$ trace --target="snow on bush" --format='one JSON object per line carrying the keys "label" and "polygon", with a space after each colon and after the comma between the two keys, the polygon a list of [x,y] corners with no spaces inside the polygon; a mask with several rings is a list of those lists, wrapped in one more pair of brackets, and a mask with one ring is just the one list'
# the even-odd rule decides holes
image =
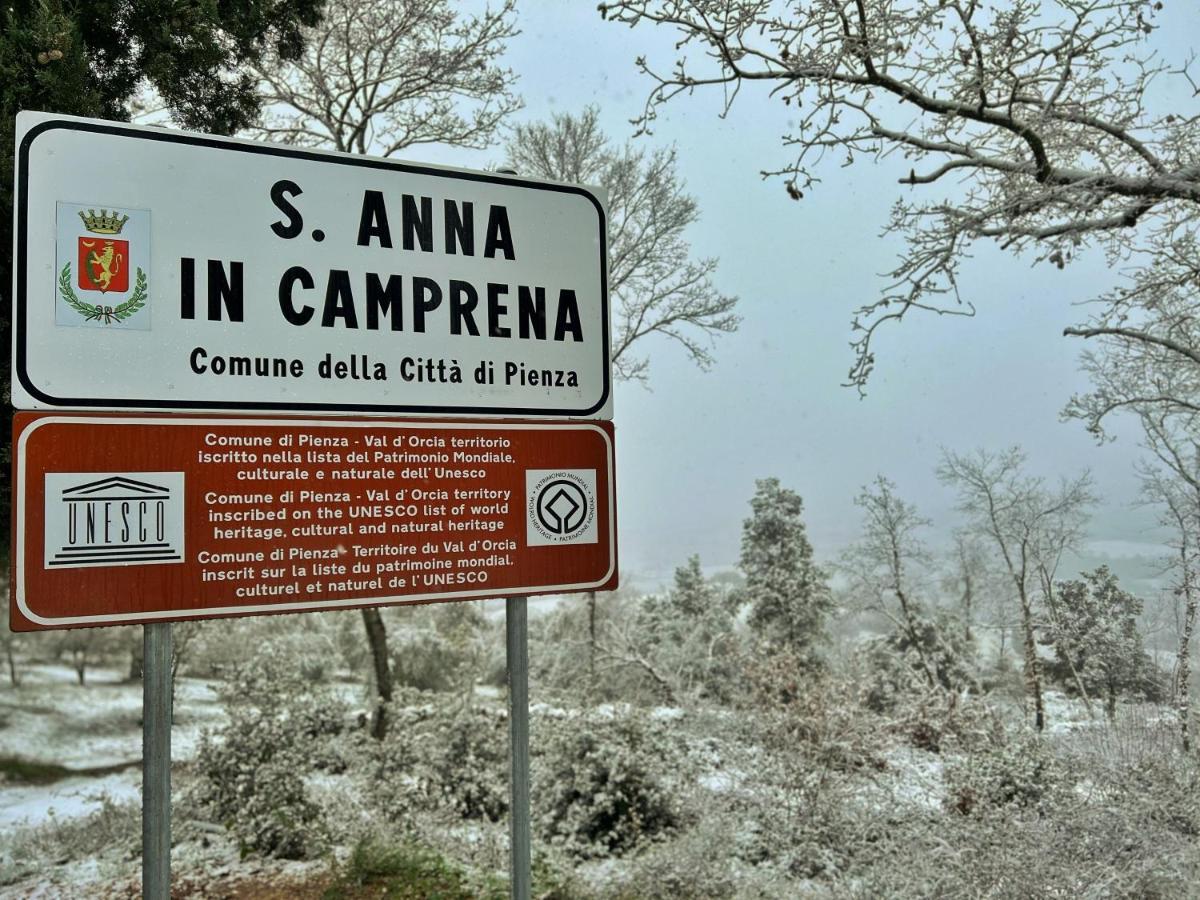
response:
{"label": "snow on bush", "polygon": [[540,838],[578,859],[618,856],[676,831],[682,820],[675,777],[681,777],[686,761],[678,738],[660,721],[632,711],[623,715],[536,721],[533,745],[539,752],[533,763],[533,824]]}
{"label": "snow on bush", "polygon": [[305,788],[305,774],[315,769],[340,770],[347,765],[342,746],[334,739],[344,730],[345,710],[323,685],[313,684],[300,659],[266,646],[257,656],[237,667],[221,692],[229,714],[228,724],[217,732],[203,734],[197,754],[194,801],[226,825],[236,837],[244,853],[255,852],[286,859],[304,859],[320,851],[326,841],[320,811]]}
{"label": "snow on bush", "polygon": [[966,815],[1008,805],[1037,808],[1059,799],[1068,785],[1067,771],[1046,741],[1035,734],[1022,730],[1006,741],[980,748],[948,762],[944,770],[947,792],[946,802],[953,811]]}

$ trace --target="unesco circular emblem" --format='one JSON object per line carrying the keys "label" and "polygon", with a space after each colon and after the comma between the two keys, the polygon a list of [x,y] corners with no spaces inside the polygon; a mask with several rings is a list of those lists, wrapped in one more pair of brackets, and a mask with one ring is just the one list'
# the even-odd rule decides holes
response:
{"label": "unesco circular emblem", "polygon": [[548,542],[557,543],[571,542],[585,533],[595,518],[595,501],[590,485],[578,475],[569,471],[557,471],[544,476],[533,485],[528,497],[529,524]]}

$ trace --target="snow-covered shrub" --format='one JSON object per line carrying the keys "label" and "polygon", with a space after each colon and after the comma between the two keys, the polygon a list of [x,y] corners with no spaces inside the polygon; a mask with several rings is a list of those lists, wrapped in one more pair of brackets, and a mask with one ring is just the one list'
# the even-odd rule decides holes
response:
{"label": "snow-covered shrub", "polygon": [[7,826],[0,830],[0,885],[8,885],[11,881],[40,870],[47,870],[68,860],[79,860],[106,854],[125,860],[136,859],[141,842],[141,808],[139,802],[114,800],[106,791],[97,796],[99,807],[81,816],[56,816],[52,807],[44,820],[28,826]]}
{"label": "snow-covered shrub", "polygon": [[856,702],[855,685],[806,669],[804,658],[788,654],[776,654],[753,663],[747,670],[750,692],[745,695],[744,712],[752,732],[749,739],[782,758],[801,753],[809,764],[834,771],[877,770],[883,767],[880,722]]}
{"label": "snow-covered shrub", "polygon": [[673,832],[681,823],[681,807],[670,778],[681,776],[685,763],[677,737],[662,723],[633,710],[610,718],[563,718],[535,721],[538,755],[533,762],[533,819],[540,838],[579,859],[620,855]]}
{"label": "snow-covered shrub", "polygon": [[907,698],[934,690],[954,692],[979,691],[971,660],[974,652],[971,643],[966,641],[960,625],[942,613],[935,620],[920,620],[913,634],[899,628],[889,635],[874,640],[867,644],[863,652],[866,679],[862,694],[864,704],[874,712],[888,713]]}
{"label": "snow-covered shrub", "polygon": [[372,785],[369,799],[386,820],[394,825],[405,825],[417,799],[414,772],[417,763],[413,727],[419,720],[416,710],[393,707],[389,712],[391,720],[388,732],[382,740],[370,740],[364,747],[363,769],[371,773]]}
{"label": "snow-covered shrub", "polygon": [[449,711],[439,710],[421,723],[415,735],[415,776],[417,795],[426,807],[443,811],[452,811],[463,818],[498,821],[507,814],[509,798],[508,765],[508,734],[506,718],[488,710],[469,708]]}
{"label": "snow-covered shrub", "polygon": [[1128,819],[1148,832],[1165,831],[1191,840],[1200,835],[1200,761],[1180,748],[1178,724],[1173,712],[1163,708],[1131,706],[1126,713],[1111,722],[1070,735],[1065,756],[1073,769],[1086,774],[1086,793],[1098,803],[1125,809]]}
{"label": "snow-covered shrub", "polygon": [[401,637],[393,642],[392,664],[393,680],[397,686],[413,688],[421,691],[446,692],[454,690],[458,685],[455,674],[462,665],[462,652],[437,631],[430,629]]}
{"label": "snow-covered shrub", "polygon": [[776,874],[764,868],[739,864],[737,858],[737,832],[741,827],[740,820],[714,814],[706,816],[695,825],[666,840],[657,843],[627,862],[599,895],[604,900],[675,900],[682,897],[710,900],[739,897],[782,897],[791,893]]}
{"label": "snow-covered shrub", "polygon": [[949,749],[969,750],[1003,740],[1003,726],[998,716],[982,699],[966,693],[936,691],[903,698],[888,715],[888,727],[891,732],[901,735],[907,743],[918,749],[939,753]]}
{"label": "snow-covered shrub", "polygon": [[195,632],[187,646],[186,671],[198,677],[227,677],[247,661],[260,655],[269,647],[272,655],[288,657],[294,661],[294,667],[308,682],[321,683],[330,680],[341,658],[337,640],[337,621],[328,617],[335,614],[324,613],[318,617],[306,614],[214,620],[195,623]]}
{"label": "snow-covered shrub", "polygon": [[323,833],[319,809],[308,796],[304,779],[313,769],[341,770],[346,760],[337,739],[343,728],[345,712],[324,687],[311,683],[296,657],[267,647],[257,656],[237,667],[221,690],[230,721],[215,734],[205,733],[201,738],[196,763],[195,802],[222,821],[237,838],[243,850],[292,859],[309,857],[322,846]]}
{"label": "snow-covered shrub", "polygon": [[1177,758],[1148,761],[1136,769],[1110,770],[1106,793],[1110,796],[1115,793],[1122,794],[1125,805],[1131,808],[1132,819],[1146,823],[1147,827],[1165,829],[1192,840],[1200,836],[1200,769],[1194,759],[1180,754]]}
{"label": "snow-covered shrub", "polygon": [[1067,772],[1046,741],[1037,735],[1023,731],[1005,741],[980,748],[958,759],[948,760],[944,770],[944,779],[947,787],[946,802],[951,811],[966,815],[1012,804],[1020,807],[1039,808],[1053,803],[1067,786]]}

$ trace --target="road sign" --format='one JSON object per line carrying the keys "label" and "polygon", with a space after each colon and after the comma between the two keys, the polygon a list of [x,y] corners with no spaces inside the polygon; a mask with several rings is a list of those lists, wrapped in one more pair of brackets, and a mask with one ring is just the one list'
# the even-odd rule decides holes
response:
{"label": "road sign", "polygon": [[17,124],[13,401],[18,408],[50,409],[323,411],[345,413],[611,418],[605,215],[598,193],[583,187],[99,121],[21,112]]}
{"label": "road sign", "polygon": [[13,629],[30,630],[302,611],[512,595],[614,589],[617,582],[612,424],[607,422],[441,422],[428,420],[212,418],[157,416],[17,413],[14,423]]}

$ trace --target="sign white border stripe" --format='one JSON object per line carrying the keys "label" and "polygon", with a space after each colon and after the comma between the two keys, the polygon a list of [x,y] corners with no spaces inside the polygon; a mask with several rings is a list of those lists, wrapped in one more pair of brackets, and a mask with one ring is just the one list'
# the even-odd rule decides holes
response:
{"label": "sign white border stripe", "polygon": [[[615,466],[613,445],[606,431],[597,424],[585,421],[560,423],[448,422],[429,421],[397,422],[245,417],[115,416],[51,415],[39,419],[22,431],[17,447],[16,546],[15,575],[12,594],[21,612],[29,621],[46,626],[125,624],[183,618],[213,618],[289,612],[317,612],[327,610],[410,604],[456,599],[477,599],[595,589],[606,583],[614,573],[616,562],[615,501]],[[330,601],[322,604],[298,603],[199,608],[111,615],[46,618],[33,613],[26,604],[25,590],[26,445],[29,437],[43,425],[65,424],[189,425],[231,425],[336,428],[439,430],[453,429],[476,430],[533,430],[594,431],[604,438],[608,470],[609,534],[609,566],[604,576],[594,582],[541,586],[525,589],[455,591],[393,597]]]}

